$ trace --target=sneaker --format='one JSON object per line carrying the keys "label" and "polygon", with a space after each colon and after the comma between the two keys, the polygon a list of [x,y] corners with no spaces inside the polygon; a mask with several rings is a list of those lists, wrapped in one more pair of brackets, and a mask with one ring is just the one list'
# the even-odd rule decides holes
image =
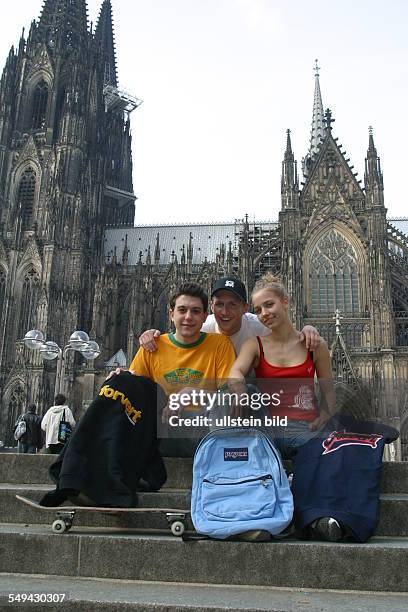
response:
{"label": "sneaker", "polygon": [[340,523],[335,519],[331,517],[323,517],[316,520],[310,525],[310,529],[312,537],[323,540],[333,542],[337,542],[341,540],[343,536],[343,532]]}
{"label": "sneaker", "polygon": [[236,535],[236,539],[240,541],[253,542],[266,542],[271,540],[271,535],[268,531],[264,530],[249,530]]}

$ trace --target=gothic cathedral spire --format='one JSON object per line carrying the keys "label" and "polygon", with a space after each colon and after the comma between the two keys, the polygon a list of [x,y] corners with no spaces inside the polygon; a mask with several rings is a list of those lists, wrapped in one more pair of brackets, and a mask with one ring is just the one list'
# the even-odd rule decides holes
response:
{"label": "gothic cathedral spire", "polygon": [[319,72],[320,68],[318,65],[318,60],[315,60],[315,84],[313,108],[312,125],[310,139],[309,155],[313,156],[318,152],[321,140],[324,138],[325,128],[324,114],[319,77]]}
{"label": "gothic cathedral spire", "polygon": [[305,157],[302,161],[302,171],[304,176],[307,176],[309,168],[312,158],[316,155],[319,150],[321,141],[324,139],[325,131],[325,125],[324,114],[319,77],[319,72],[320,68],[318,65],[318,61],[316,58],[314,67],[315,75],[315,81],[314,96],[312,120],[309,149]]}
{"label": "gothic cathedral spire", "polygon": [[380,162],[380,158],[378,157],[376,148],[374,144],[373,131],[371,125],[369,128],[369,143],[366,160],[365,161],[365,174],[364,178],[366,195],[367,206],[384,206],[383,181],[383,177]]}
{"label": "gothic cathedral spire", "polygon": [[104,78],[103,85],[110,85],[117,86],[117,77],[116,58],[111,0],[104,0],[100,12],[95,32],[95,41],[97,46],[97,50],[100,54],[102,63],[104,68],[103,73]]}
{"label": "gothic cathedral spire", "polygon": [[46,42],[48,49],[53,53],[58,52],[66,54],[78,48],[82,47],[88,36],[87,27],[87,5],[86,0],[45,0],[42,10],[38,25],[36,40],[39,42]]}
{"label": "gothic cathedral spire", "polygon": [[282,206],[282,210],[287,209],[298,208],[299,192],[299,188],[297,170],[297,163],[294,159],[294,155],[292,151],[290,132],[289,128],[287,131],[287,137],[286,148],[282,165],[281,190]]}

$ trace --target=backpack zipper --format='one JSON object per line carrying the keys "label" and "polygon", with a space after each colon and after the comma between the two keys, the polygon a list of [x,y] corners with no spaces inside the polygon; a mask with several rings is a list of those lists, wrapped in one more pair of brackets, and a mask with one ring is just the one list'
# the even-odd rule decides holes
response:
{"label": "backpack zipper", "polygon": [[207,483],[221,486],[224,485],[236,485],[248,483],[253,482],[260,481],[260,485],[261,484],[265,487],[267,486],[267,482],[265,481],[272,480],[272,476],[269,474],[267,475],[261,476],[243,480],[236,482],[215,482],[211,480],[207,479],[203,479],[203,483]]}

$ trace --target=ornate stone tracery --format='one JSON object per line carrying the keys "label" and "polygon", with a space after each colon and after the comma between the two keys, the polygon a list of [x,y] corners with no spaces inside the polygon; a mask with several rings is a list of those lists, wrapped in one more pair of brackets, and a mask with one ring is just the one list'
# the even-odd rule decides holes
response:
{"label": "ornate stone tracery", "polygon": [[22,286],[21,293],[17,335],[19,339],[22,339],[27,331],[34,328],[36,322],[38,301],[40,286],[40,278],[38,272],[31,266],[25,273],[22,282]]}
{"label": "ornate stone tracery", "polygon": [[33,92],[32,97],[31,128],[35,130],[39,129],[43,129],[45,127],[47,107],[48,103],[49,89],[48,85],[43,78],[36,85]]}
{"label": "ornate stone tracery", "polygon": [[37,177],[34,169],[29,165],[23,172],[21,176],[17,196],[18,205],[21,206],[21,217],[23,221],[23,229],[30,229],[32,224],[35,199]]}
{"label": "ornate stone tracery", "polygon": [[351,316],[360,316],[359,275],[357,257],[352,245],[348,242],[340,232],[335,229],[331,229],[318,240],[311,253],[310,267],[311,285],[311,316],[327,316],[339,308],[344,315]]}

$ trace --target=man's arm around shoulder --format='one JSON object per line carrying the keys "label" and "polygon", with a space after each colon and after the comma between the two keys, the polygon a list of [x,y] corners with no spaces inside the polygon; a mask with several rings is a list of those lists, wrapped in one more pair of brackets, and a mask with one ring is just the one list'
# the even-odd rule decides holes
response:
{"label": "man's arm around shoulder", "polygon": [[138,350],[129,367],[129,370],[133,373],[140,376],[145,376],[149,378],[153,379],[153,374],[152,370],[151,363],[152,356],[150,352],[142,347],[141,346]]}

